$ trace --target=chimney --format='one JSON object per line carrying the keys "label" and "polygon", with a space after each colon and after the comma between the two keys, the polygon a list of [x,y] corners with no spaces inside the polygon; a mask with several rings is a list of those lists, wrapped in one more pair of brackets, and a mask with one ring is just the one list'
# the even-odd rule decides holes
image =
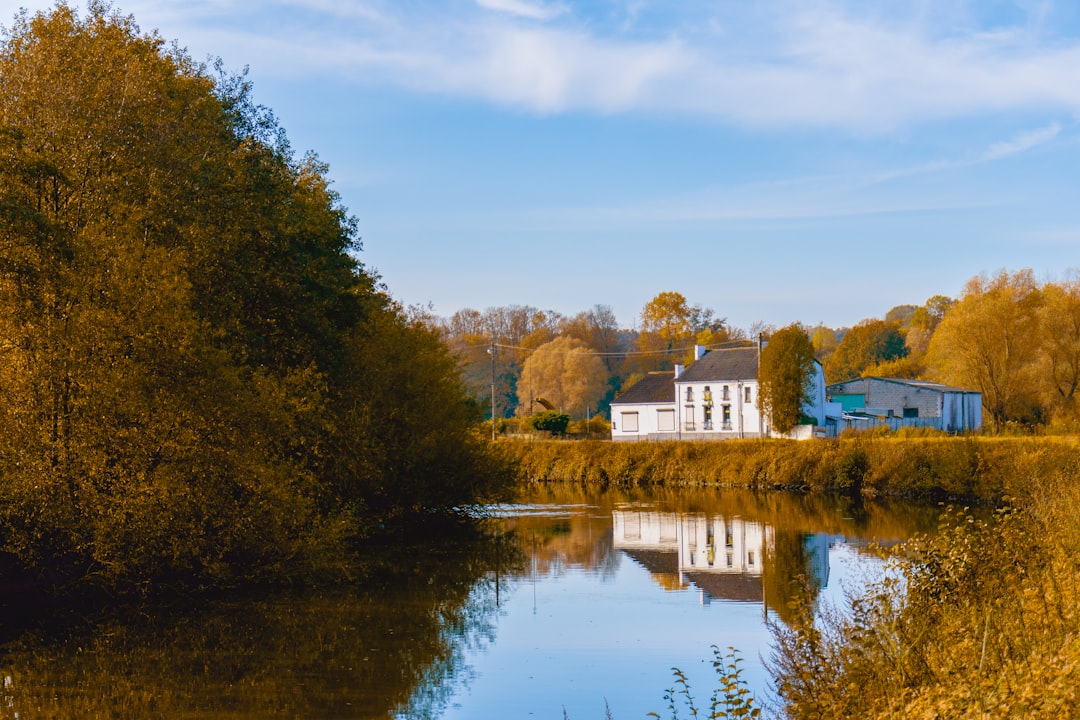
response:
{"label": "chimney", "polygon": [[674,364],[674,376],[677,380],[682,374],[684,370],[684,364]]}
{"label": "chimney", "polygon": [[695,344],[694,349],[694,360],[696,361],[701,359],[708,351],[707,347],[703,345],[699,345]]}

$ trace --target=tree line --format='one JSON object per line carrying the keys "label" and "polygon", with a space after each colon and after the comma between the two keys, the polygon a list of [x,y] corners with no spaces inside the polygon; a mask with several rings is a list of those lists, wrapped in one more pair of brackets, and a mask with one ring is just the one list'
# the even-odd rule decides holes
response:
{"label": "tree line", "polygon": [[571,316],[530,306],[514,305],[488,308],[482,311],[466,307],[447,318],[428,316],[428,324],[438,331],[461,364],[464,382],[478,406],[491,416],[491,384],[495,385],[496,418],[527,416],[544,408],[538,398],[577,418],[596,413],[607,414],[612,398],[650,371],[670,370],[674,364],[690,362],[695,341],[714,346],[748,339],[748,334],[727,324],[709,307],[690,304],[680,292],[661,292],[642,309],[640,329],[621,328],[610,306],[599,305]]}
{"label": "tree line", "polygon": [[378,278],[357,261],[357,225],[330,186],[326,166],[313,154],[297,158],[270,110],[255,104],[247,79],[194,60],[102,2],[90,3],[84,18],[65,4],[32,16],[23,10],[0,38],[0,509],[0,560],[58,581],[90,577],[112,584],[218,584],[346,572],[345,554],[355,540],[403,513],[435,511],[466,504],[497,490],[506,475],[473,427],[479,415],[438,332],[392,300]]}
{"label": "tree line", "polygon": [[[883,318],[868,318],[847,329],[797,323],[779,330],[762,322],[745,329],[732,327],[711,308],[690,304],[680,292],[662,291],[641,309],[636,329],[620,328],[610,308],[600,305],[572,317],[523,305],[459,311],[449,318],[429,318],[461,362],[466,383],[477,404],[490,411],[491,373],[496,386],[496,414],[500,419],[536,412],[536,396],[558,398],[558,407],[581,418],[587,410],[607,412],[612,399],[647,372],[670,369],[675,363],[691,361],[693,344],[715,347],[754,341],[758,336],[780,340],[799,361],[786,367],[769,357],[771,378],[806,363],[804,335],[824,368],[828,384],[865,376],[923,379],[981,392],[989,427],[998,432],[1009,428],[1070,427],[1080,420],[1080,278],[1038,283],[1030,269],[972,277],[957,298],[937,294],[920,305],[908,304],[892,307]],[[795,419],[798,414],[789,383],[773,393]]]}

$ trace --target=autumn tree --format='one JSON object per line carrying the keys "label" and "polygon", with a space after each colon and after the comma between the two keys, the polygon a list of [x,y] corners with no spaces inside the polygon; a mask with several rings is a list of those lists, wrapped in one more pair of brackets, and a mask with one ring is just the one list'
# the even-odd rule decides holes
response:
{"label": "autumn tree", "polygon": [[774,332],[761,352],[758,374],[759,391],[758,396],[758,406],[761,412],[768,415],[773,429],[781,434],[789,432],[798,424],[803,413],[803,408],[813,392],[813,373],[815,364],[814,349],[809,337],[804,329],[796,323]]}
{"label": "autumn tree", "polygon": [[884,318],[885,322],[895,322],[902,329],[906,329],[910,324],[912,317],[917,311],[917,306],[910,304],[904,304],[895,306],[888,311]]}
{"label": "autumn tree", "polygon": [[641,315],[641,331],[638,337],[638,350],[649,355],[643,362],[642,367],[666,369],[675,361],[683,361],[692,358],[692,346],[700,340],[703,344],[713,344],[726,341],[728,337],[725,320],[716,318],[713,309],[697,305],[690,305],[681,293],[668,291],[659,293],[644,306]]}
{"label": "autumn tree", "polygon": [[829,383],[842,382],[862,375],[866,369],[879,363],[903,357],[907,352],[898,323],[869,319],[861,322],[846,332],[825,368]]}
{"label": "autumn tree", "polygon": [[447,344],[460,361],[468,392],[481,405],[490,406],[491,375],[492,369],[490,350],[494,349],[497,414],[501,417],[510,417],[518,403],[517,387],[523,363],[529,351],[549,342],[557,336],[563,319],[559,313],[530,306],[510,305],[488,308],[482,312],[469,308],[457,311],[451,318],[436,322]]}
{"label": "autumn tree", "polygon": [[561,320],[558,334],[580,340],[595,352],[601,355],[609,373],[614,373],[616,368],[616,354],[623,349],[621,341],[622,335],[616,318],[610,306],[597,304],[591,309]]}
{"label": "autumn tree", "polygon": [[1060,284],[1048,284],[1043,287],[1037,313],[1040,341],[1040,355],[1036,362],[1038,366],[1038,374],[1044,385],[1044,403],[1057,414],[1065,418],[1075,419],[1077,412],[1077,394],[1080,389],[1080,282],[1074,281]]}
{"label": "autumn tree", "polygon": [[578,339],[560,337],[542,346],[532,353],[525,362],[519,382],[522,400],[519,406],[519,414],[528,414],[532,399],[540,396],[553,405],[555,409],[574,415],[584,416],[588,408],[596,408],[607,387],[605,369],[602,360]]}
{"label": "autumn tree", "polygon": [[1030,270],[1022,270],[1012,274],[1002,271],[993,277],[977,276],[968,282],[959,301],[948,310],[934,333],[927,355],[928,371],[933,379],[949,384],[977,390],[982,394],[983,406],[995,429],[1000,430],[1008,420],[1037,420],[1035,390],[1034,361],[1038,353],[1037,320],[1041,294]]}
{"label": "autumn tree", "polygon": [[[356,226],[329,185],[326,166],[312,155],[297,160],[271,113],[253,102],[248,81],[193,61],[101,2],[90,2],[85,19],[65,4],[48,13],[20,14],[0,42],[0,353],[0,472],[0,549],[32,568],[93,574],[104,581],[229,583],[256,575],[283,577],[315,571],[321,553],[403,509],[448,507],[474,495],[486,456],[468,432],[472,416],[452,359],[438,339],[394,304],[353,256],[359,249]],[[413,370],[404,375],[387,358]]]}
{"label": "autumn tree", "polygon": [[928,299],[925,304],[917,308],[910,318],[905,343],[910,353],[917,356],[925,354],[928,349],[931,337],[948,310],[956,301],[944,295],[935,295]]}
{"label": "autumn tree", "polygon": [[816,358],[822,363],[826,363],[839,345],[840,341],[836,332],[832,329],[820,324],[813,329],[811,337],[811,341],[814,348]]}

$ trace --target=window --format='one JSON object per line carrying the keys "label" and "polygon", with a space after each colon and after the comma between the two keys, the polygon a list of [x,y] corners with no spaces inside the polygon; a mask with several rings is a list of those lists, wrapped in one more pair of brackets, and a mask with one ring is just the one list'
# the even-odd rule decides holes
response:
{"label": "window", "polygon": [[705,386],[703,396],[704,402],[706,406],[710,406],[712,403],[712,395],[711,391],[710,386]]}
{"label": "window", "polygon": [[686,390],[685,399],[687,403],[693,402],[693,387],[687,387]]}
{"label": "window", "polygon": [[703,409],[704,411],[703,425],[705,430],[712,430],[712,409],[711,405],[705,405]]}
{"label": "window", "polygon": [[722,421],[724,429],[730,429],[731,419],[731,406],[726,404],[722,406]]}
{"label": "window", "polygon": [[689,431],[695,431],[694,410],[693,406],[687,406],[685,409],[684,430]]}
{"label": "window", "polygon": [[729,386],[725,385],[722,388],[722,399],[726,401],[730,400]]}
{"label": "window", "polygon": [[745,402],[749,404],[752,400],[752,396],[751,392],[752,388],[748,386],[744,388],[745,396]]}
{"label": "window", "polygon": [[639,426],[637,412],[622,412],[621,415],[622,428],[623,432],[638,432]]}
{"label": "window", "polygon": [[919,418],[919,409],[916,407],[904,407],[903,410],[903,418]]}
{"label": "window", "polygon": [[674,409],[657,409],[657,429],[661,432],[674,432],[676,428],[675,425],[675,413]]}

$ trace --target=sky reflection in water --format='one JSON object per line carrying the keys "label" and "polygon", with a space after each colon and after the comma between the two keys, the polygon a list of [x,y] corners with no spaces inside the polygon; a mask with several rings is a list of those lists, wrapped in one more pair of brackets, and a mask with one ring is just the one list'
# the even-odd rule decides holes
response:
{"label": "sky reflection in water", "polygon": [[687,673],[697,705],[705,708],[717,684],[711,664],[714,644],[724,652],[733,645],[743,659],[744,677],[760,700],[773,697],[765,664],[772,639],[765,620],[784,614],[783,589],[801,571],[815,578],[820,602],[842,603],[845,589],[859,586],[881,563],[862,549],[873,537],[889,543],[931,526],[932,510],[852,508],[844,500],[744,497],[725,506],[726,493],[706,499],[627,502],[605,497],[594,504],[535,503],[498,509],[507,532],[514,533],[527,555],[525,571],[502,582],[492,642],[466,655],[467,677],[452,681],[457,687],[441,717],[448,719],[562,717],[564,710],[571,719],[604,718],[606,701],[616,719],[642,717],[651,710],[667,716],[664,692],[673,684],[673,666]]}

